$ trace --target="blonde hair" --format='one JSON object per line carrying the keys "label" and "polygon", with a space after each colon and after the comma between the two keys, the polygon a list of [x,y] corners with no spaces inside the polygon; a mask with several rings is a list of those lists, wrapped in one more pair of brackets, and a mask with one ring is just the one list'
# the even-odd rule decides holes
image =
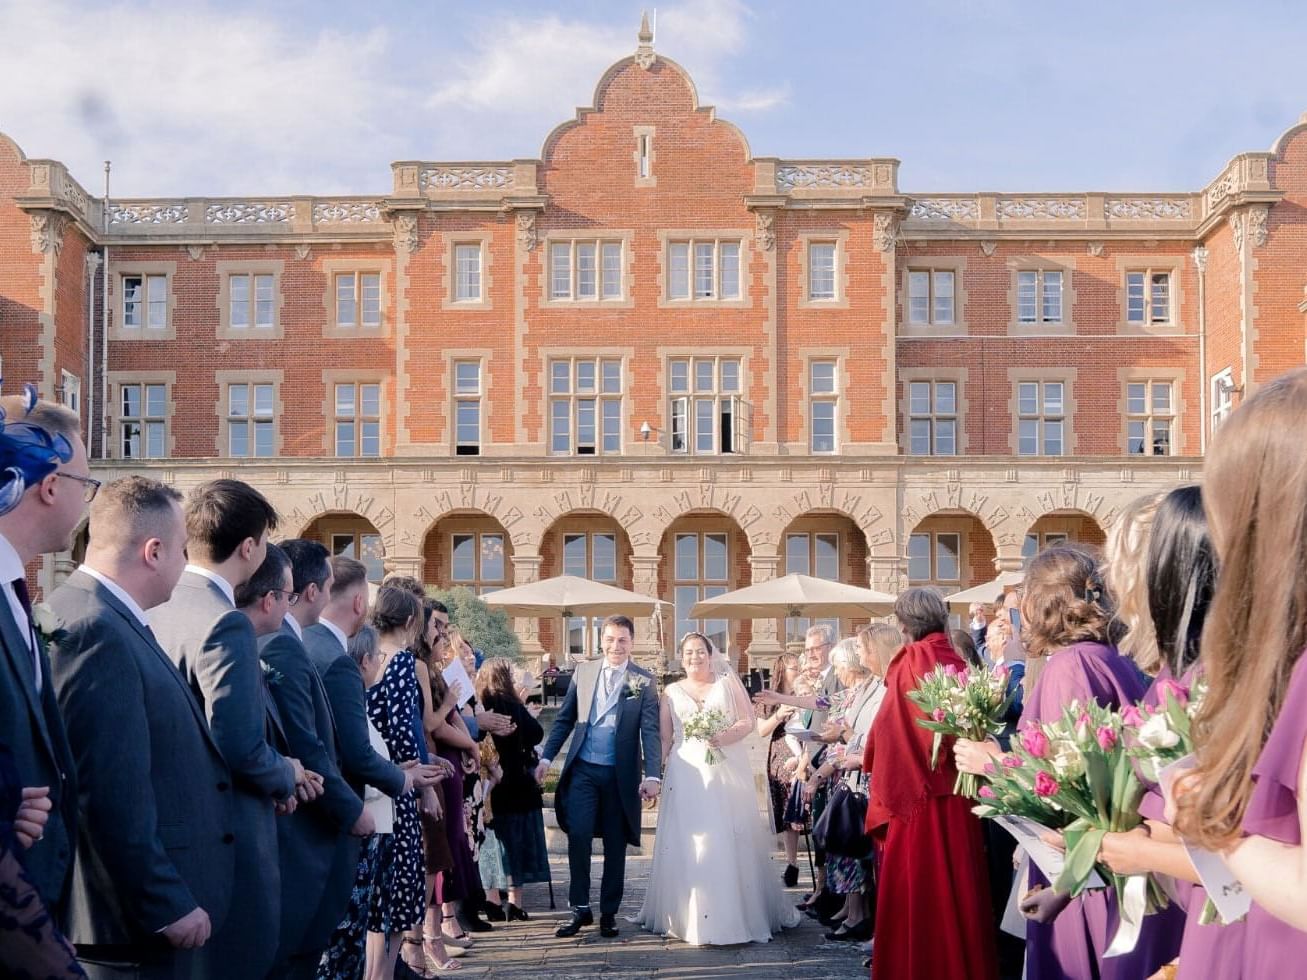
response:
{"label": "blonde hair", "polygon": [[1125,630],[1118,643],[1120,651],[1130,656],[1141,670],[1150,675],[1156,675],[1162,662],[1149,608],[1147,567],[1149,544],[1154,516],[1166,493],[1160,492],[1139,497],[1130,503],[1110,529],[1106,542],[1104,578],[1116,604],[1116,619]]}
{"label": "blonde hair", "polygon": [[879,622],[863,627],[858,635],[875,655],[884,673],[891,660],[904,645],[902,634],[898,628],[883,622]]}
{"label": "blonde hair", "polygon": [[1200,656],[1209,689],[1193,722],[1197,761],[1191,792],[1178,794],[1176,831],[1205,850],[1222,850],[1238,837],[1252,792],[1252,771],[1281,712],[1293,670],[1307,643],[1307,460],[1301,440],[1301,423],[1307,416],[1307,369],[1298,369],[1264,385],[1222,424],[1206,460],[1203,500],[1219,562],[1216,590],[1203,631]]}

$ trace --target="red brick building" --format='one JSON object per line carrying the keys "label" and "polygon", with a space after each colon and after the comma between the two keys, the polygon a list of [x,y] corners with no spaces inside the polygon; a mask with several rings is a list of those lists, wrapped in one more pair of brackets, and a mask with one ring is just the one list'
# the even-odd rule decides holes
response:
{"label": "red brick building", "polygon": [[[1269,152],[1241,153],[1204,189],[1163,193],[913,194],[899,190],[896,159],[808,161],[753,157],[743,132],[699,104],[692,80],[641,36],[638,51],[603,74],[591,106],[547,135],[536,159],[470,163],[396,162],[389,193],[353,198],[97,200],[55,160],[31,160],[0,135],[0,354],[10,384],[29,379],[82,412],[100,472],[147,471],[184,488],[223,473],[260,485],[286,515],[285,533],[310,535],[390,569],[487,590],[568,571],[612,581],[675,602],[679,633],[693,599],[798,570],[893,591],[911,580],[964,589],[1061,536],[1098,543],[1118,507],[1140,493],[1196,478],[1210,431],[1252,387],[1304,361],[1307,122],[1289,129]],[[779,650],[786,623],[704,624],[759,656]],[[527,646],[559,647],[556,623],[520,623]],[[44,569],[47,583],[69,566],[70,555]],[[652,627],[641,627],[645,652],[657,646]]]}

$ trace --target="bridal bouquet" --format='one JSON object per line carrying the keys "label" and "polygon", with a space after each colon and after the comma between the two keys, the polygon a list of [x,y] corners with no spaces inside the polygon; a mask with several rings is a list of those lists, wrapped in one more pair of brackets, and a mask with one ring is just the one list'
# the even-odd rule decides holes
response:
{"label": "bridal bouquet", "polygon": [[[936,766],[943,738],[948,735],[980,742],[999,733],[1005,728],[1005,716],[1012,702],[1007,693],[1007,672],[1005,668],[991,669],[974,667],[963,670],[951,665],[937,667],[922,678],[918,687],[906,696],[927,715],[916,723],[934,733],[931,758],[932,768]],[[975,798],[979,787],[978,777],[970,773],[958,773],[953,792]]]}
{"label": "bridal bouquet", "polygon": [[1137,809],[1145,791],[1124,738],[1128,728],[1121,714],[1093,703],[1084,706],[1074,701],[1056,722],[1027,726],[1013,739],[1012,750],[987,770],[988,785],[979,789],[976,813],[983,818],[1012,814],[1027,817],[1044,826],[1061,830],[1066,846],[1065,864],[1053,885],[1056,890],[1075,897],[1088,888],[1094,871],[1117,892],[1121,925],[1106,955],[1119,955],[1134,949],[1145,914],[1164,908],[1168,900],[1148,875],[1120,875],[1096,861],[1104,835],[1110,832],[1127,832],[1143,822]]}
{"label": "bridal bouquet", "polygon": [[1130,753],[1138,762],[1142,776],[1155,784],[1159,781],[1159,771],[1191,754],[1193,750],[1191,723],[1206,694],[1206,682],[1200,677],[1188,688],[1173,679],[1158,681],[1160,703],[1153,708],[1131,706],[1122,710],[1122,718],[1126,726],[1127,741],[1131,746]]}
{"label": "bridal bouquet", "polygon": [[684,720],[682,726],[684,739],[703,741],[706,745],[705,761],[709,764],[717,764],[721,758],[716,750],[708,743],[710,739],[720,734],[730,727],[731,723],[719,709],[711,708],[697,711]]}

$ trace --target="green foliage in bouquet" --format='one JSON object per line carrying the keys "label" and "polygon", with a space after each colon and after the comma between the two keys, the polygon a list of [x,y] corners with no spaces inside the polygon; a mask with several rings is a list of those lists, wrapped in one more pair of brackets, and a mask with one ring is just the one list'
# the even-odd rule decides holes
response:
{"label": "green foliage in bouquet", "polygon": [[[938,756],[944,737],[949,736],[977,741],[983,741],[1002,732],[1005,726],[1005,717],[1012,703],[1012,697],[1007,694],[1008,673],[1005,668],[992,669],[972,667],[961,671],[954,665],[938,666],[922,678],[917,688],[907,694],[908,698],[927,716],[917,720],[917,724],[934,733],[931,758],[932,769],[938,765]],[[979,788],[979,778],[972,773],[959,773],[954,786],[955,793],[975,798]]]}

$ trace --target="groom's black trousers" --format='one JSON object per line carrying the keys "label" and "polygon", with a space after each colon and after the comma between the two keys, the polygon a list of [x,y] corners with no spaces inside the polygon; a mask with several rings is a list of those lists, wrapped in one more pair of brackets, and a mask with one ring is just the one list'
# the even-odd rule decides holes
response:
{"label": "groom's black trousers", "polygon": [[600,915],[616,916],[621,903],[624,883],[626,847],[626,823],[620,800],[615,767],[595,765],[578,759],[573,763],[568,792],[568,842],[570,875],[569,902],[573,907],[590,906],[592,840],[597,828],[603,841],[604,857],[600,896]]}

